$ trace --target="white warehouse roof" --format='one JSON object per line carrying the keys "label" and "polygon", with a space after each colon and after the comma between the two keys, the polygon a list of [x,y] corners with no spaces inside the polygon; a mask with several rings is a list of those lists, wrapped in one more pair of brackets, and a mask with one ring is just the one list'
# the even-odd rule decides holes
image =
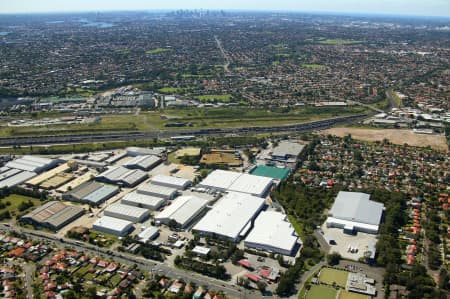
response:
{"label": "white warehouse roof", "polygon": [[243,193],[247,193],[252,195],[261,197],[265,195],[270,187],[271,187],[274,181],[270,178],[253,175],[245,173],[240,173],[229,171],[219,170],[215,170],[198,185],[200,187],[207,188],[216,189],[224,191],[226,190]]}
{"label": "white warehouse roof", "polygon": [[228,189],[231,185],[241,174],[237,172],[228,171],[222,170],[216,170],[212,172],[206,177],[206,178],[199,183],[198,187],[210,188],[219,189],[224,191]]}
{"label": "white warehouse roof", "polygon": [[255,220],[254,227],[245,240],[245,245],[249,247],[270,251],[287,255],[291,255],[293,250],[295,247],[298,239],[292,226],[286,219],[286,215],[272,211],[261,212]]}
{"label": "white warehouse roof", "polygon": [[268,189],[272,186],[273,182],[271,178],[259,176],[243,173],[238,179],[234,181],[232,185],[228,188],[231,191],[246,193],[261,197],[267,193]]}
{"label": "white warehouse roof", "polygon": [[146,242],[155,238],[159,232],[159,229],[153,226],[150,226],[140,233],[139,233],[138,237],[140,242],[146,243]]}
{"label": "white warehouse roof", "polygon": [[177,189],[158,185],[148,184],[146,184],[139,186],[136,193],[159,197],[163,198],[168,199],[174,198],[177,193]]}
{"label": "white warehouse roof", "polygon": [[264,206],[265,202],[263,198],[256,197],[248,194],[238,193],[230,193],[225,196],[195,225],[193,229],[206,234],[214,234],[228,238],[236,241],[240,238],[240,234],[246,229],[248,225],[255,217]]}
{"label": "white warehouse roof", "polygon": [[107,216],[104,216],[100,218],[93,224],[93,229],[96,230],[103,232],[119,235],[123,235],[130,231],[133,226],[133,223],[129,221],[116,218]]}
{"label": "white warehouse roof", "polygon": [[22,157],[14,160],[7,163],[6,166],[10,168],[13,168],[31,172],[36,172],[38,173],[51,168],[56,165],[57,161],[51,159],[38,157],[36,156],[24,156]]}
{"label": "white warehouse roof", "polygon": [[140,156],[137,156],[132,159],[124,164],[123,166],[127,167],[128,168],[137,168],[145,170],[148,170],[155,167],[155,166],[161,162],[161,160],[158,156],[152,155],[144,155]]}
{"label": "white warehouse roof", "polygon": [[149,210],[142,208],[132,206],[119,203],[115,203],[107,207],[104,211],[104,215],[107,216],[115,217],[127,220],[132,221],[138,222],[147,218],[148,218],[149,214]]}
{"label": "white warehouse roof", "polygon": [[358,192],[348,192],[340,191],[329,213],[329,216],[338,219],[379,226],[384,208],[384,204],[369,200],[371,195]]}
{"label": "white warehouse roof", "polygon": [[174,220],[178,223],[183,227],[184,227],[203,210],[206,206],[208,202],[207,200],[193,196],[182,196],[172,201],[170,206],[166,207],[162,212],[155,216],[155,220],[158,220],[162,222],[166,222],[169,220]]}
{"label": "white warehouse roof", "polygon": [[122,198],[121,203],[124,204],[134,206],[142,206],[142,207],[147,209],[154,210],[158,209],[161,205],[165,203],[165,199],[159,197],[143,194],[136,191],[127,194]]}
{"label": "white warehouse roof", "polygon": [[134,186],[147,178],[148,174],[142,170],[136,169],[131,170],[121,166],[119,167],[113,167],[98,175],[97,179],[103,180],[107,182],[112,183],[121,184],[129,186]]}
{"label": "white warehouse roof", "polygon": [[182,178],[172,176],[162,175],[155,175],[151,180],[152,184],[166,186],[175,188],[179,190],[182,190],[187,188],[192,183],[190,180]]}

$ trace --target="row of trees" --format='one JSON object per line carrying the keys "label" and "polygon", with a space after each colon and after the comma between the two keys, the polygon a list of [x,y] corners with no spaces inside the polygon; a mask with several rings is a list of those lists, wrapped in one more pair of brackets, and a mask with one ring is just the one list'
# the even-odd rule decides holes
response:
{"label": "row of trees", "polygon": [[198,261],[188,257],[176,256],[174,263],[176,266],[184,269],[194,271],[206,276],[214,277],[215,278],[225,280],[229,278],[229,276],[226,271],[226,269],[223,265],[217,264],[214,265]]}

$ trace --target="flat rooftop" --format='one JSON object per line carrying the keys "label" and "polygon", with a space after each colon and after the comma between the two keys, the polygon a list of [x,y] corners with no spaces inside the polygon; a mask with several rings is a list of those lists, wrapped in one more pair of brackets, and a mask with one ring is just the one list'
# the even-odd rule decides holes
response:
{"label": "flat rooftop", "polygon": [[245,229],[248,224],[259,212],[265,204],[265,200],[263,198],[257,197],[247,194],[230,192],[218,201],[214,207],[192,228],[197,231],[214,234],[233,239],[239,238],[240,233]]}

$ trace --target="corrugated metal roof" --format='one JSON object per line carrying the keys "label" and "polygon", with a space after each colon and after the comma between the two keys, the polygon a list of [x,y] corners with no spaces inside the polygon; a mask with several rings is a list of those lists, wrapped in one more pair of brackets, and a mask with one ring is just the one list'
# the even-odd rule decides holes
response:
{"label": "corrugated metal roof", "polygon": [[194,227],[194,230],[212,233],[233,239],[237,239],[242,231],[253,217],[261,210],[265,203],[265,199],[247,194],[233,192],[228,194],[221,199],[216,204]]}
{"label": "corrugated metal roof", "polygon": [[379,225],[384,208],[384,204],[369,200],[371,195],[358,192],[349,192],[341,191],[336,198],[334,204],[329,212],[329,216],[339,219],[373,225]]}
{"label": "corrugated metal roof", "polygon": [[156,220],[160,219],[172,219],[183,226],[186,225],[189,220],[192,216],[197,214],[206,207],[208,201],[204,199],[193,196],[182,196],[174,200],[173,200],[171,205],[167,207],[160,213],[155,217]]}

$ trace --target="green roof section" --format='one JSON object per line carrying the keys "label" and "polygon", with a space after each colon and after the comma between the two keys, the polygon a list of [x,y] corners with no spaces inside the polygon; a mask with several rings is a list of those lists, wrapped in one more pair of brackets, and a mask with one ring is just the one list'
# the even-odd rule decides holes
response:
{"label": "green roof section", "polygon": [[251,174],[254,175],[267,177],[279,180],[284,180],[289,176],[290,170],[285,168],[280,168],[271,166],[261,165],[263,166],[258,166],[251,171]]}

